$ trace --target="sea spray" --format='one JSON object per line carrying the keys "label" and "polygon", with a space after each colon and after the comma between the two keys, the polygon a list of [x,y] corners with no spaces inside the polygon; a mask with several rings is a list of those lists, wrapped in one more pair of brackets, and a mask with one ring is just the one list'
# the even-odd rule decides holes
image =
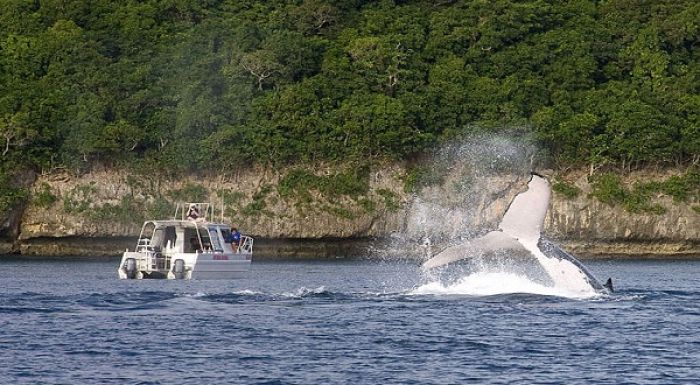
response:
{"label": "sea spray", "polygon": [[[534,151],[528,140],[517,135],[475,135],[460,142],[444,146],[436,150],[430,159],[413,166],[423,177],[415,183],[413,196],[408,204],[403,230],[395,233],[384,243],[372,249],[372,255],[392,260],[407,258],[425,260],[448,245],[458,243],[483,233],[485,229],[495,227],[515,194],[526,184]],[[430,243],[430,247],[425,246],[426,241]]]}
{"label": "sea spray", "polygon": [[[530,180],[527,190],[522,193],[524,176],[529,175],[532,165],[528,160],[533,158],[533,149],[522,141],[493,136],[474,138],[458,146],[449,146],[435,156],[435,166],[429,169],[436,174],[428,179],[441,182],[419,189],[410,207],[404,234],[394,239],[403,243],[404,250],[409,250],[427,260],[422,293],[431,288],[443,293],[453,291],[464,294],[493,292],[499,294],[520,290],[539,293],[545,288],[548,293],[564,293],[568,297],[590,297],[597,293],[584,271],[570,261],[549,257],[537,247],[552,191],[546,179],[538,177]],[[485,266],[478,250],[483,247],[490,249],[505,248],[507,252],[524,251],[526,255],[508,268],[493,271],[492,266]],[[520,283],[527,281],[526,285],[512,285],[510,281],[501,282],[497,279],[485,290],[459,291],[470,286],[477,277],[496,277],[514,279]],[[468,271],[462,267],[447,274],[442,269],[436,273],[431,268],[466,258],[470,259]],[[498,223],[498,230],[484,235],[486,229],[495,228]],[[431,258],[436,250],[443,249],[438,255],[442,258]],[[498,258],[488,258],[490,262],[504,260],[501,254]],[[533,262],[537,265],[536,269],[530,268]],[[481,283],[489,281],[476,280]]]}

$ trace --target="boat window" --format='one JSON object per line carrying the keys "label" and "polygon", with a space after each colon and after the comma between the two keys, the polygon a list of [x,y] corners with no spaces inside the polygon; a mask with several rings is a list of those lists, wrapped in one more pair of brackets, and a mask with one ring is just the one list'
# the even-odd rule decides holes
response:
{"label": "boat window", "polygon": [[193,228],[186,228],[184,232],[184,236],[185,240],[184,249],[186,253],[193,253],[197,251],[201,251],[202,249],[198,239],[196,230]]}
{"label": "boat window", "polygon": [[142,238],[152,238],[154,230],[155,230],[155,226],[154,224],[149,222],[150,223],[145,224],[142,230]]}
{"label": "boat window", "polygon": [[203,250],[207,251],[212,249],[212,246],[209,234],[206,228],[199,228],[199,235],[201,239],[203,248]]}
{"label": "boat window", "polygon": [[154,232],[152,237],[150,243],[154,250],[158,251],[162,250],[164,239],[164,229],[162,228],[157,228]]}
{"label": "boat window", "polygon": [[214,251],[222,252],[224,250],[223,249],[219,241],[219,238],[218,233],[216,228],[210,228],[209,230],[212,247]]}
{"label": "boat window", "polygon": [[176,247],[175,246],[177,239],[177,235],[176,230],[174,226],[169,226],[165,227],[165,233],[164,237],[163,246],[164,248],[168,246],[172,247]]}

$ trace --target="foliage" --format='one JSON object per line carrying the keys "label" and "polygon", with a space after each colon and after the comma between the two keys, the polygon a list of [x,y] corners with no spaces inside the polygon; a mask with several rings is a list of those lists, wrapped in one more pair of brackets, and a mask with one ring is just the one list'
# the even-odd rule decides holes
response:
{"label": "foliage", "polygon": [[25,188],[13,187],[10,185],[8,175],[0,172],[0,212],[6,213],[26,199],[28,193]]}
{"label": "foliage", "polygon": [[[320,210],[345,219],[352,219],[356,215],[352,207],[356,206],[366,213],[376,212],[377,202],[368,196],[370,190],[369,181],[369,167],[360,165],[352,169],[325,175],[317,175],[304,169],[293,169],[287,172],[278,184],[277,189],[279,196],[284,199],[291,199],[295,204],[297,209],[302,213],[306,210]],[[391,192],[383,189],[380,195],[389,203]]]}
{"label": "foliage", "polygon": [[150,202],[148,202],[143,205],[145,209],[143,210],[145,218],[172,218],[174,214],[174,210],[175,204],[165,199],[155,199]]}
{"label": "foliage", "polygon": [[591,178],[592,191],[591,196],[595,197],[601,201],[612,205],[621,204],[627,211],[635,213],[647,212],[659,214],[663,213],[667,210],[662,206],[652,202],[653,198],[662,194],[672,196],[676,202],[696,202],[700,200],[700,174],[693,169],[680,176],[672,176],[663,181],[636,182],[630,190],[624,186],[619,176],[609,173],[595,176]]}
{"label": "foliage", "polygon": [[390,190],[386,189],[380,189],[382,188],[376,190],[376,193],[382,197],[384,205],[388,211],[393,212],[397,211],[400,207],[397,194]]}
{"label": "foliage", "polygon": [[39,189],[35,193],[33,197],[33,201],[36,206],[45,209],[51,207],[54,203],[58,201],[58,197],[52,193],[51,188],[47,183],[43,183]]}
{"label": "foliage", "polygon": [[89,218],[102,221],[113,222],[127,224],[141,224],[145,219],[144,212],[142,209],[142,205],[137,202],[130,196],[123,196],[118,204],[107,203],[92,208],[87,214]]}
{"label": "foliage", "polygon": [[662,192],[673,197],[675,201],[684,202],[691,201],[700,201],[700,171],[694,170],[679,176],[672,176],[659,184],[658,189]]}
{"label": "foliage", "polygon": [[97,190],[93,181],[93,183],[76,186],[69,191],[66,196],[63,197],[63,209],[66,213],[73,214],[79,214],[87,212],[92,208]]}
{"label": "foliage", "polygon": [[272,190],[270,186],[264,186],[253,194],[252,201],[243,207],[241,211],[243,215],[248,216],[271,215],[266,209],[267,205],[266,200],[268,196]]}
{"label": "foliage", "polygon": [[[700,47],[697,43],[700,6],[692,0],[652,2],[642,7],[623,1],[426,1],[336,2],[325,0],[180,2],[156,0],[129,2],[90,0],[33,2],[9,0],[0,5],[0,157],[3,163],[16,162],[34,167],[65,166],[78,171],[99,163],[149,164],[167,172],[204,169],[233,170],[257,163],[277,166],[305,162],[405,159],[479,130],[492,131],[511,126],[524,127],[559,165],[590,165],[593,169],[615,166],[626,169],[647,164],[687,164],[700,161]],[[408,191],[421,184],[418,170],[406,179]]]}
{"label": "foliage", "polygon": [[370,214],[375,212],[376,210],[376,203],[371,199],[364,197],[359,199],[358,200],[357,202],[364,212]]}
{"label": "foliage", "polygon": [[179,189],[168,190],[167,195],[177,202],[207,202],[209,198],[209,192],[203,185],[190,182],[188,182]]}
{"label": "foliage", "polygon": [[581,193],[581,189],[574,185],[561,180],[555,180],[551,187],[553,191],[562,195],[568,199],[572,199],[576,197]]}
{"label": "foliage", "polygon": [[288,172],[280,181],[277,188],[280,196],[284,198],[293,197],[301,202],[310,203],[312,199],[311,191],[316,190],[323,196],[327,198],[336,198],[342,196],[356,197],[365,194],[369,191],[369,183],[368,168],[364,167],[359,167],[343,172],[339,172],[335,174],[318,176],[308,171],[301,169],[294,169]]}
{"label": "foliage", "polygon": [[417,192],[424,187],[441,183],[444,177],[441,172],[436,172],[435,168],[431,166],[426,166],[420,165],[410,168],[404,178],[404,193],[410,193]]}

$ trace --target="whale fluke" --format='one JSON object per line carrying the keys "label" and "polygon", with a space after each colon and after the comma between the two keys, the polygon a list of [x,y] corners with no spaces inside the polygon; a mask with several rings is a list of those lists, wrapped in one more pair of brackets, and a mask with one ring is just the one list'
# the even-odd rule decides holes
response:
{"label": "whale fluke", "polygon": [[462,244],[455,245],[447,248],[436,255],[427,261],[421,266],[425,269],[428,269],[448,264],[465,258],[476,253],[500,250],[525,250],[523,246],[515,238],[511,237],[499,230],[490,232],[485,235],[468,241]]}
{"label": "whale fluke", "polygon": [[513,200],[504,215],[498,227],[503,232],[521,241],[526,241],[537,242],[544,225],[544,221],[548,210],[551,194],[549,182],[544,178],[536,174],[532,174],[527,190],[518,194]]}

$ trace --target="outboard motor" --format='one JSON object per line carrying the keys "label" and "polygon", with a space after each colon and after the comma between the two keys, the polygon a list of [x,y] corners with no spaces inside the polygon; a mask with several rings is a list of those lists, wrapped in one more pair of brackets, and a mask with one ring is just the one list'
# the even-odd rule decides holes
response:
{"label": "outboard motor", "polygon": [[125,264],[124,269],[126,273],[126,277],[129,279],[134,279],[136,276],[136,262],[134,258],[127,258],[125,262]]}
{"label": "outboard motor", "polygon": [[174,275],[176,279],[184,279],[185,267],[184,260],[180,259],[178,259],[174,261],[173,270]]}

